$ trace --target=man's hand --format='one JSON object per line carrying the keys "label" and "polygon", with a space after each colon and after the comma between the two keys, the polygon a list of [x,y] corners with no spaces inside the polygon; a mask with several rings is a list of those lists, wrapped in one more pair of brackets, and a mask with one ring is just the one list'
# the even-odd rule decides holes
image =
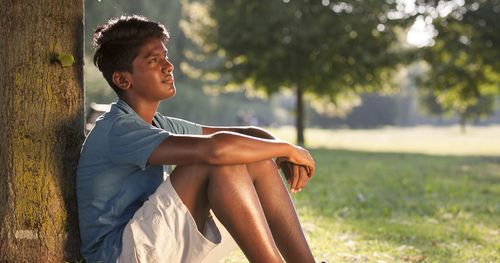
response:
{"label": "man's hand", "polygon": [[313,177],[315,170],[315,161],[307,150],[299,146],[290,145],[295,149],[287,156],[282,156],[284,161],[304,167],[309,177]]}
{"label": "man's hand", "polygon": [[276,161],[277,165],[281,168],[288,182],[291,192],[294,193],[300,192],[305,186],[313,175],[313,174],[308,173],[308,169],[306,167],[291,163],[284,158],[278,158]]}

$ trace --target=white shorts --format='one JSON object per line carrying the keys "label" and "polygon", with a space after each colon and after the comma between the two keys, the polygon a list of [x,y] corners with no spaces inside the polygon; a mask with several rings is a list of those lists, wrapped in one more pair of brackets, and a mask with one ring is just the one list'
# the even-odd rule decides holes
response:
{"label": "white shorts", "polygon": [[201,262],[221,241],[221,235],[211,216],[210,215],[204,229],[203,234],[198,231],[197,226],[192,216],[177,194],[172,185],[169,176],[158,188],[135,214],[126,226],[123,234],[122,247],[122,251],[117,261],[118,263],[141,262],[145,263],[166,262]]}

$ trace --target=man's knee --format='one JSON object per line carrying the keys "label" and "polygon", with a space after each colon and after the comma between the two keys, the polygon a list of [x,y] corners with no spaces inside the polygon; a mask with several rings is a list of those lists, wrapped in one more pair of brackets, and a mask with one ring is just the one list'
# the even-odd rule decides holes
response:
{"label": "man's knee", "polygon": [[190,165],[178,165],[171,174],[170,177],[172,184],[177,191],[181,192],[187,189],[195,189],[199,190],[200,187],[206,187],[210,175],[212,167],[210,165],[200,164],[194,164]]}
{"label": "man's knee", "polygon": [[[176,168],[176,170],[182,170],[187,171],[192,175],[189,177],[196,177],[200,176],[206,179],[209,179],[215,177],[219,178],[224,177],[238,176],[239,177],[250,177],[254,181],[258,175],[267,176],[280,175],[277,171],[277,167],[275,163],[272,159],[267,159],[269,160],[265,160],[247,164],[221,165],[201,164],[182,166]],[[186,172],[183,172],[185,177]]]}
{"label": "man's knee", "polygon": [[236,175],[243,176],[248,174],[247,167],[244,165],[238,164],[234,164],[236,165],[209,165],[209,168],[211,176],[232,176]]}
{"label": "man's knee", "polygon": [[277,167],[275,161],[272,159],[269,159],[265,160],[248,164],[247,163],[247,167],[252,168],[256,167],[257,168],[262,169],[266,169],[277,170]]}
{"label": "man's knee", "polygon": [[251,176],[253,180],[255,180],[260,176],[264,176],[268,177],[273,176],[279,176],[278,168],[276,164],[273,159],[267,159],[269,160],[265,160],[248,164],[246,165],[250,175]]}

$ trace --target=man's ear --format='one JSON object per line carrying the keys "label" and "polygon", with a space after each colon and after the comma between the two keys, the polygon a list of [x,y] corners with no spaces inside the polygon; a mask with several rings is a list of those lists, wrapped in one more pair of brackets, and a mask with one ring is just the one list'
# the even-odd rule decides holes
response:
{"label": "man's ear", "polygon": [[115,71],[112,76],[112,80],[115,85],[122,90],[128,90],[131,86],[130,75],[131,74],[125,71],[124,72],[116,71]]}

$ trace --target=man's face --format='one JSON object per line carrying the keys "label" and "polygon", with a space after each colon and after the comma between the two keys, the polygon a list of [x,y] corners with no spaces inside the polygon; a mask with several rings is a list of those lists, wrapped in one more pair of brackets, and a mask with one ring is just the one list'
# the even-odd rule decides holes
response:
{"label": "man's face", "polygon": [[167,50],[160,38],[149,38],[139,49],[138,54],[132,63],[133,73],[130,74],[130,82],[131,84],[130,91],[134,93],[134,96],[138,96],[145,100],[154,101],[159,101],[166,99],[175,95],[176,91],[173,74],[173,65],[168,61]]}

